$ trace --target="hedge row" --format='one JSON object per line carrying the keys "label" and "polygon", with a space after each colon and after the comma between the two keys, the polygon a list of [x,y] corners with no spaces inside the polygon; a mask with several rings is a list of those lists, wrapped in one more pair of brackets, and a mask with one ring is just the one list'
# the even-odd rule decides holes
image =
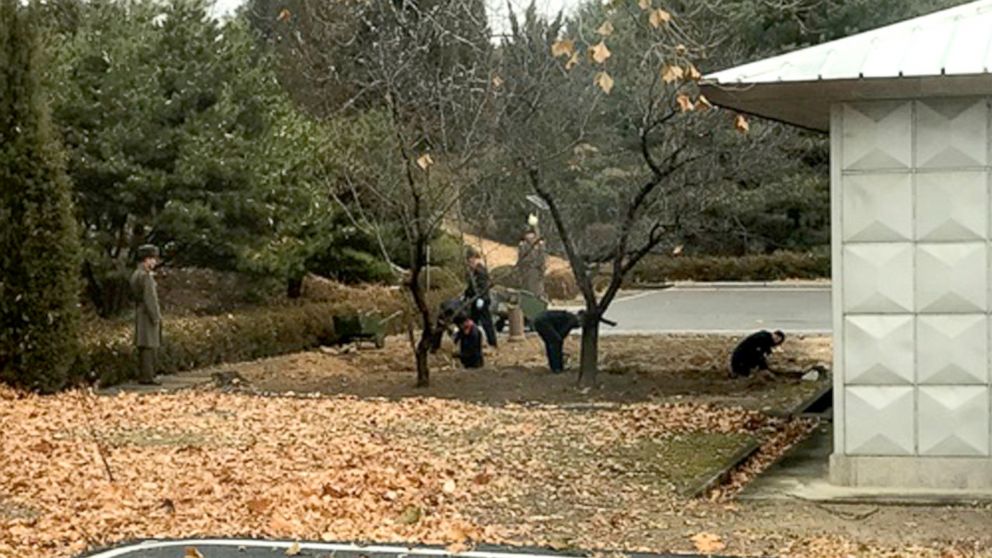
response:
{"label": "hedge row", "polygon": [[[163,345],[158,354],[158,372],[170,374],[228,362],[238,362],[302,351],[337,342],[338,338],[333,325],[334,315],[345,316],[371,310],[384,317],[400,310],[401,314],[389,323],[388,332],[395,333],[404,332],[408,323],[418,323],[403,291],[381,287],[354,288],[323,281],[311,280],[307,285],[309,301],[254,308],[217,316],[171,317],[166,313],[163,323]],[[75,380],[97,381],[104,386],[114,385],[136,378],[137,360],[133,339],[133,326],[129,323],[97,322],[84,327],[79,357],[73,371]],[[447,291],[433,291],[428,296],[429,304],[436,306],[454,293]]]}
{"label": "hedge row", "polygon": [[814,279],[829,278],[831,274],[830,254],[822,253],[777,252],[769,255],[757,255],[738,257],[686,257],[650,256],[641,262],[631,273],[631,281],[636,284],[656,284],[671,281],[770,281],[790,279]]}

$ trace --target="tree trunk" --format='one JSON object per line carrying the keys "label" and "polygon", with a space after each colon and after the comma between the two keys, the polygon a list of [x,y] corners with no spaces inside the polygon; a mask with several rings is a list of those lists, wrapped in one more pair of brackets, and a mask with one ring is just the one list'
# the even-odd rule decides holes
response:
{"label": "tree trunk", "polygon": [[415,352],[417,375],[416,387],[421,388],[429,387],[430,381],[430,372],[428,360],[431,346],[431,340],[427,332],[423,332],[420,340],[417,344]]}
{"label": "tree trunk", "polygon": [[581,352],[579,384],[583,386],[594,386],[598,370],[599,329],[600,325],[598,314],[591,312],[587,308],[585,319],[582,325]]}
{"label": "tree trunk", "polygon": [[415,348],[415,354],[417,373],[416,387],[429,387],[430,375],[428,358],[432,343],[434,329],[430,311],[424,288],[419,279],[422,270],[420,266],[415,265],[411,272],[410,280],[408,286],[421,319],[421,333],[420,338]]}
{"label": "tree trunk", "polygon": [[287,279],[287,297],[291,299],[299,299],[302,295],[302,291],[304,280],[304,276],[298,276],[300,277],[292,276]]}

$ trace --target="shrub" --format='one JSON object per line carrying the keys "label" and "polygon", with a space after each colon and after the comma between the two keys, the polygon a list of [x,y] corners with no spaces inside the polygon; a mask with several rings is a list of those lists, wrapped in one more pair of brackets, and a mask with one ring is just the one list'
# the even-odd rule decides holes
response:
{"label": "shrub", "polygon": [[791,279],[817,279],[830,277],[831,269],[830,257],[828,253],[811,253],[777,252],[769,255],[755,255],[739,257],[681,257],[653,256],[644,259],[631,273],[631,281],[636,284],[662,283],[668,281],[769,281]]}
{"label": "shrub", "polygon": [[44,392],[56,391],[66,385],[77,347],[80,249],[61,149],[54,137],[47,104],[42,93],[39,22],[35,8],[24,7],[16,0],[0,0],[0,99],[0,262],[0,381]]}
{"label": "shrub", "polygon": [[[233,314],[165,319],[163,323],[163,344],[158,355],[158,371],[168,374],[226,362],[244,361],[301,351],[336,342],[333,324],[334,315],[358,312],[360,308],[343,308],[339,303],[311,302],[300,304],[258,308]],[[79,378],[110,386],[136,377],[136,358],[130,324],[101,322],[88,327],[83,337],[80,357],[77,361],[75,373]],[[396,296],[392,306],[379,307],[376,312],[386,315],[401,309],[402,301]],[[391,324],[391,332],[402,329],[404,320],[400,319]]]}

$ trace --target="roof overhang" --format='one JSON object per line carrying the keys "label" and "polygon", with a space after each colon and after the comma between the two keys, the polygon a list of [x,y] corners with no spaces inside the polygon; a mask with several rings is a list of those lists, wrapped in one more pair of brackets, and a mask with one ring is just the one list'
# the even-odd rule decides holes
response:
{"label": "roof overhang", "polygon": [[836,103],[872,100],[958,97],[992,95],[992,74],[984,73],[972,75],[950,75],[862,79],[769,82],[750,84],[723,84],[710,80],[701,82],[702,93],[714,104],[740,112],[779,121],[814,130],[826,132],[830,130],[830,107]]}

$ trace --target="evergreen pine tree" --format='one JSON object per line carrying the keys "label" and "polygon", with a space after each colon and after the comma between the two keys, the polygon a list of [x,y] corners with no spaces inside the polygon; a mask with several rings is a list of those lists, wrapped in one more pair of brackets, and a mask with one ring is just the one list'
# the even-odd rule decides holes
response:
{"label": "evergreen pine tree", "polygon": [[43,392],[51,392],[66,386],[76,354],[78,341],[79,243],[62,153],[54,135],[42,87],[42,63],[39,23],[35,6],[22,6],[19,0],[0,0],[0,224],[0,381]]}

